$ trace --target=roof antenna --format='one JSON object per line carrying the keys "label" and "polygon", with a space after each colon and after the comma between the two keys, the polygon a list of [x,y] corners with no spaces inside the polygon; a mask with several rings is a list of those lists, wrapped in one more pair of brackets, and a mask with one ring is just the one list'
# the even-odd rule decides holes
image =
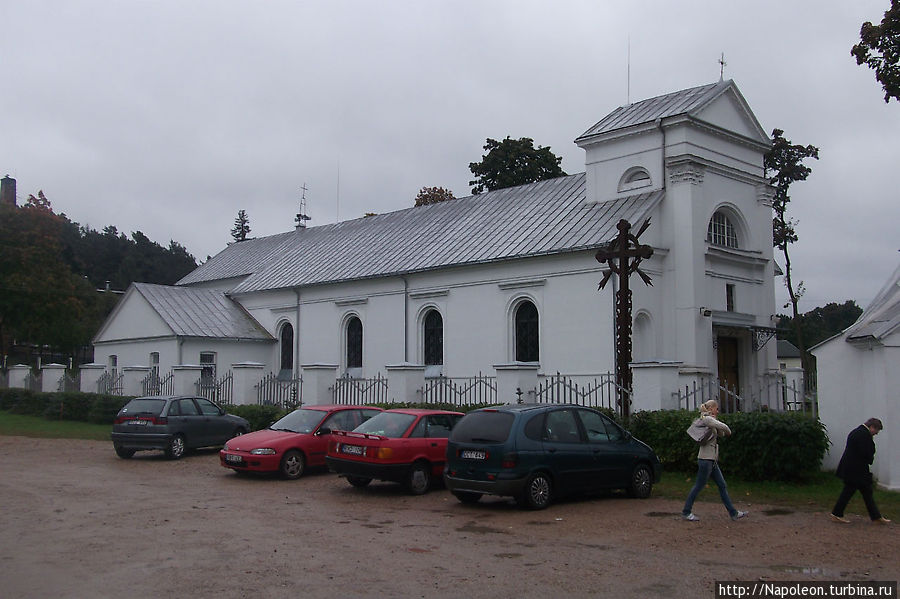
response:
{"label": "roof antenna", "polygon": [[302,193],[300,201],[300,206],[299,211],[295,217],[296,227],[298,229],[306,229],[306,221],[311,220],[311,218],[306,213],[306,197],[305,197],[307,189],[306,183],[304,182],[300,189]]}
{"label": "roof antenna", "polygon": [[724,59],[724,52],[723,52],[718,60],[718,62],[720,65],[720,82],[723,81],[724,73],[724,68],[727,64]]}
{"label": "roof antenna", "polygon": [[630,33],[627,39],[627,96],[626,100],[627,100],[626,104],[630,106]]}

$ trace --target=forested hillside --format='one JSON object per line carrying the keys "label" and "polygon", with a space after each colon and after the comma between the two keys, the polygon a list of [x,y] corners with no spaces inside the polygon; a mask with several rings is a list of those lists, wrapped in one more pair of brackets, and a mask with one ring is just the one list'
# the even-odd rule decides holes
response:
{"label": "forested hillside", "polygon": [[196,267],[196,261],[183,246],[172,240],[166,248],[137,231],[128,237],[111,225],[99,232],[69,220],[65,214],[56,214],[47,198],[40,191],[37,197],[31,195],[23,206],[0,205],[0,347],[6,366],[18,363],[34,363],[37,355],[59,360],[69,355],[79,362],[90,358],[85,348],[122,294],[118,293],[134,282],[172,284]]}

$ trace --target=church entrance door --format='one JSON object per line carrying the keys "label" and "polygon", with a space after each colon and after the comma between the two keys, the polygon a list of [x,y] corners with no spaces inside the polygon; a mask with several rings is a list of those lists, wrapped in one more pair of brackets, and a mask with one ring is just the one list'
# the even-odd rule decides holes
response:
{"label": "church entrance door", "polygon": [[736,410],[738,406],[734,405],[736,396],[740,396],[739,349],[738,339],[733,337],[717,337],[718,383],[727,390],[720,390],[719,402],[723,412],[731,412]]}

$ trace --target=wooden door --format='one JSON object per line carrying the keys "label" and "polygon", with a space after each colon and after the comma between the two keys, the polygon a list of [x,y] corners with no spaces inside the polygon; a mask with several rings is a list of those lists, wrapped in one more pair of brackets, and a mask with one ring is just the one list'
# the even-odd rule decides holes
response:
{"label": "wooden door", "polygon": [[720,391],[719,403],[723,412],[732,412],[738,409],[733,395],[740,395],[739,380],[739,347],[737,338],[731,337],[718,337],[717,342],[718,374],[719,384],[730,392]]}

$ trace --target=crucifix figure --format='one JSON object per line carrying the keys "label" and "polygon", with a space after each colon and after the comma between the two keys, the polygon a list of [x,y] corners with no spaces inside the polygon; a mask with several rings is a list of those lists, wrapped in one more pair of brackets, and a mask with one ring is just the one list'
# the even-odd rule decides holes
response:
{"label": "crucifix figure", "polygon": [[630,233],[631,225],[627,220],[621,219],[617,225],[619,234],[596,253],[595,258],[601,263],[607,263],[609,267],[599,284],[598,289],[603,289],[614,273],[618,276],[619,288],[616,294],[615,312],[616,316],[616,376],[619,412],[624,419],[630,416],[630,396],[632,389],[632,375],[629,364],[632,360],[632,292],[629,286],[630,275],[636,272],[647,285],[652,285],[651,278],[639,268],[641,261],[652,257],[653,251],[651,245],[641,245],[637,239],[650,225],[649,217],[635,234]]}

